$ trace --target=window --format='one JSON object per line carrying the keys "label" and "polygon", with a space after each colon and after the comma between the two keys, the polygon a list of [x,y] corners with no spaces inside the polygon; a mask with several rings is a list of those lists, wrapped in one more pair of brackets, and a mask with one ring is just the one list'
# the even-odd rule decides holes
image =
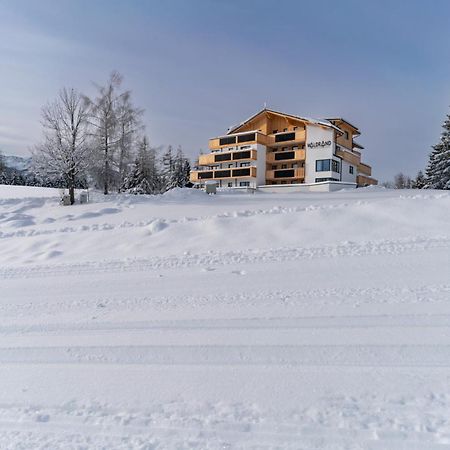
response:
{"label": "window", "polygon": [[335,172],[340,173],[340,163],[338,161],[334,160],[332,160],[332,171]]}
{"label": "window", "polygon": [[284,128],[283,131],[283,132],[287,132],[288,130],[288,128]]}
{"label": "window", "polygon": [[242,162],[241,164],[240,162],[240,167],[248,167],[250,166],[250,162]]}
{"label": "window", "polygon": [[241,146],[240,149],[241,150],[247,149],[252,147],[249,145],[244,145],[246,146]]}
{"label": "window", "polygon": [[354,167],[350,165],[349,168],[349,173],[352,174],[354,173]]}
{"label": "window", "polygon": [[271,166],[272,170],[276,170],[277,168],[277,166],[275,165],[273,165]]}
{"label": "window", "polygon": [[239,184],[239,186],[244,187],[248,187],[250,186],[250,182],[248,181],[241,181]]}
{"label": "window", "polygon": [[287,169],[287,164],[282,164],[281,167],[281,169]]}
{"label": "window", "polygon": [[327,178],[316,178],[315,181],[316,183],[320,182],[331,181],[338,181],[340,180],[333,178],[329,177]]}
{"label": "window", "polygon": [[230,187],[234,186],[233,185],[233,183],[232,182],[228,182],[227,186]]}
{"label": "window", "polygon": [[298,127],[296,126],[294,127],[293,128],[294,131],[297,130]]}
{"label": "window", "polygon": [[326,171],[330,171],[330,164],[331,164],[329,159],[325,159],[327,160],[316,160],[316,172]]}
{"label": "window", "polygon": [[347,139],[348,141],[349,137],[349,132],[347,131],[345,131],[345,139]]}
{"label": "window", "polygon": [[235,165],[233,163],[229,163],[228,166],[228,168],[231,168]]}
{"label": "window", "polygon": [[273,130],[272,133],[273,134],[279,133],[278,132],[277,128],[276,130]]}

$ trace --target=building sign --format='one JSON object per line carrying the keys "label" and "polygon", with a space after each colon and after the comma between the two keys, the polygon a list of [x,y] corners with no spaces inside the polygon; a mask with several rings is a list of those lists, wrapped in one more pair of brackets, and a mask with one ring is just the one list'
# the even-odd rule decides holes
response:
{"label": "building sign", "polygon": [[327,141],[321,140],[323,141],[312,142],[314,143],[308,143],[307,146],[308,148],[312,148],[323,147],[331,146],[332,142],[331,141]]}

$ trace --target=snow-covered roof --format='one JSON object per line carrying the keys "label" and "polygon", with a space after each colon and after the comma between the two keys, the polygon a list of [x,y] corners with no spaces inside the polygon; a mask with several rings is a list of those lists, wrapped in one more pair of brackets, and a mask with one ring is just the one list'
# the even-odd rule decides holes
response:
{"label": "snow-covered roof", "polygon": [[239,124],[229,128],[227,134],[236,134],[232,132],[250,121],[261,113],[266,112],[275,114],[289,117],[300,120],[305,122],[327,127],[332,128],[339,132],[339,133],[343,134],[342,130],[338,127],[326,119],[321,119],[306,117],[283,113],[281,112],[265,108],[264,108],[245,120]]}

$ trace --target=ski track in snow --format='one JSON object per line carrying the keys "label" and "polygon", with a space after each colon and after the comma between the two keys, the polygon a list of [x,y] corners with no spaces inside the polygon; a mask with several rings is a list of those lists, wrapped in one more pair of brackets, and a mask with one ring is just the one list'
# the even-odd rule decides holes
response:
{"label": "ski track in snow", "polygon": [[[14,450],[45,449],[292,449],[425,450],[450,448],[450,268],[448,224],[445,207],[450,196],[440,193],[421,194],[359,190],[343,202],[338,195],[322,200],[316,195],[310,204],[292,205],[292,197],[264,196],[264,206],[244,207],[240,196],[209,199],[193,193],[148,199],[124,197],[72,209],[60,209],[53,198],[0,198],[0,244],[30,251],[33,247],[19,246],[41,236],[48,238],[49,252],[56,256],[52,264],[38,264],[32,256],[29,264],[0,265],[0,449]],[[320,234],[307,245],[246,246],[246,219],[270,219],[269,226],[273,228],[282,217],[298,221],[299,232],[307,225],[327,233],[323,218],[348,211],[355,215],[355,227],[365,227],[364,239],[352,240],[351,229],[338,229],[336,244],[321,244]],[[154,234],[170,234],[177,243],[172,254],[147,257],[103,258],[95,251],[95,239],[121,232],[121,239],[136,238],[134,231],[142,229],[154,240]],[[220,222],[223,229],[242,219],[242,236],[233,236],[237,243],[229,250],[185,251],[176,230]],[[383,210],[386,200],[406,204],[403,212],[424,207],[435,217],[435,230],[397,232],[402,220],[389,222],[392,208]],[[58,248],[51,247],[52,239],[92,237],[93,249],[84,259],[69,260]],[[165,201],[179,207],[192,202],[193,214],[152,213],[146,202],[162,208]],[[386,224],[386,238],[382,239],[372,231],[370,218],[378,213]],[[339,271],[336,277],[327,276],[326,267]],[[361,217],[357,211],[376,204]]]}

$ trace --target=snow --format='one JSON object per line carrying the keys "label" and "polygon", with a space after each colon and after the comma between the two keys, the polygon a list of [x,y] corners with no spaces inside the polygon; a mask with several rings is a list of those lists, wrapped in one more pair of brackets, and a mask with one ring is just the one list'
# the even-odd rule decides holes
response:
{"label": "snow", "polygon": [[176,189],[161,196],[91,195],[91,204],[60,207],[58,189],[0,186],[0,448],[5,449],[187,449],[441,449],[450,447],[450,195],[442,191],[390,190],[376,187],[330,193],[255,194],[221,192],[211,197],[198,190]]}

